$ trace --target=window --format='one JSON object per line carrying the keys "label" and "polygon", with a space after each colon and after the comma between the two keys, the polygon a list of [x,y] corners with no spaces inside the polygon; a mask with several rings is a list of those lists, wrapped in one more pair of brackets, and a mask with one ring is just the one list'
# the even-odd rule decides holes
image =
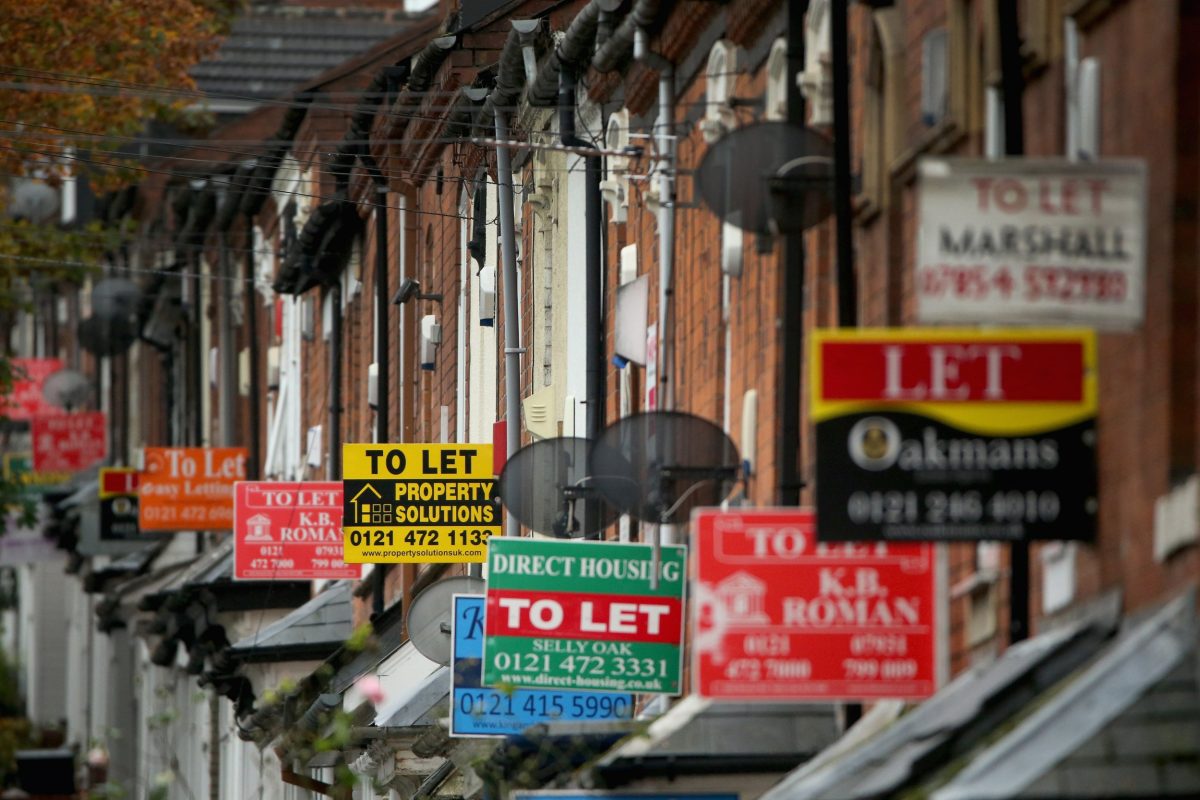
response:
{"label": "window", "polygon": [[866,92],[863,122],[862,192],[867,199],[879,206],[887,205],[887,181],[891,165],[900,154],[904,143],[903,129],[905,80],[902,19],[897,8],[874,11],[866,58]]}
{"label": "window", "polygon": [[943,121],[948,112],[948,82],[947,78],[948,56],[948,33],[944,27],[927,32],[922,43],[922,86],[921,107],[922,123],[931,127]]}
{"label": "window", "polygon": [[[629,158],[622,156],[608,156],[607,161],[608,176],[601,184],[601,190],[605,201],[611,209],[611,220],[615,223],[621,223],[627,220],[629,188],[628,172],[629,168]],[[623,150],[630,145],[628,109],[623,108],[610,116],[606,129],[606,147],[611,150]]]}
{"label": "window", "polygon": [[1078,29],[1074,19],[1069,18],[1064,22],[1066,111],[1066,156],[1073,161],[1090,161],[1098,159],[1100,154],[1100,61],[1095,57],[1080,58]]}
{"label": "window", "polygon": [[[806,100],[810,109],[809,123],[814,126],[827,126],[832,124],[832,72],[830,18],[830,0],[812,0],[805,17],[805,68],[799,77],[800,89]],[[786,62],[786,44],[783,56]]]}
{"label": "window", "polygon": [[788,63],[786,38],[780,37],[773,42],[767,61],[767,84],[765,104],[765,117],[769,120],[784,120],[787,116],[787,104],[789,81],[794,78],[790,73]]}
{"label": "window", "polygon": [[737,47],[727,40],[720,40],[713,45],[706,67],[706,96],[705,115],[697,124],[706,142],[714,142],[736,126],[736,118],[731,102],[736,81],[738,65]]}
{"label": "window", "polygon": [[973,44],[972,6],[970,0],[949,0],[947,12],[947,103],[948,113],[963,130],[977,130],[975,116],[972,112],[972,90],[979,82],[977,71],[976,49]]}

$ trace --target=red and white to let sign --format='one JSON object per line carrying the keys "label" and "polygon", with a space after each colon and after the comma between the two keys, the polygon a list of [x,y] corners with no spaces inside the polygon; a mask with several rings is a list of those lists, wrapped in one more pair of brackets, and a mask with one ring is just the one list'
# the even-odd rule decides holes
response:
{"label": "red and white to let sign", "polygon": [[85,469],[103,460],[107,454],[107,431],[106,416],[102,411],[78,412],[60,416],[34,417],[31,424],[34,472],[76,471]]}
{"label": "red and white to let sign", "polygon": [[363,574],[361,564],[345,564],[343,557],[342,517],[343,513],[343,483],[337,482],[242,482],[234,485],[235,578],[257,580],[357,579]]}
{"label": "red and white to let sign", "polygon": [[1080,324],[1124,330],[1139,325],[1144,317],[1146,256],[1146,167],[1139,161],[1069,162],[1063,159],[1021,159],[989,160],[926,158],[919,163],[918,206],[919,226],[915,281],[918,320],[923,323],[999,324],[1008,323]]}
{"label": "red and white to let sign", "polygon": [[863,543],[817,543],[812,511],[804,509],[750,509],[725,512],[705,508],[693,514],[695,589],[691,602],[694,618],[693,691],[704,697],[728,700],[851,700],[893,698],[917,699],[931,696],[936,689],[934,549],[927,544],[881,542]]}

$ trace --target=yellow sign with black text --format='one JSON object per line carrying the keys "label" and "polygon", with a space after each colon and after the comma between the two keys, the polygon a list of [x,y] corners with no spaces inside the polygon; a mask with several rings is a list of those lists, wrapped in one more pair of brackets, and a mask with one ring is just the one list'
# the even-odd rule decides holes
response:
{"label": "yellow sign with black text", "polygon": [[344,514],[343,519],[344,559],[347,563],[484,563],[487,557],[487,538],[501,532],[502,512],[496,492],[491,444],[344,444],[343,449]]}

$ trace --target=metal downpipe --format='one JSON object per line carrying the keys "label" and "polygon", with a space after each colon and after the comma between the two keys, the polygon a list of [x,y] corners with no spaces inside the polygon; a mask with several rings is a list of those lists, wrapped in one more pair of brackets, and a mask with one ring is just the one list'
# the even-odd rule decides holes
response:
{"label": "metal downpipe", "polygon": [[330,379],[328,416],[329,428],[329,458],[326,476],[327,480],[341,480],[341,407],[342,399],[341,390],[342,358],[342,304],[340,283],[335,283],[330,290],[331,320],[330,345],[330,364],[329,375]]}
{"label": "metal downpipe", "polygon": [[249,334],[247,339],[249,351],[249,458],[247,466],[247,479],[254,480],[259,479],[261,459],[260,434],[261,424],[261,410],[259,405],[261,396],[261,376],[259,371],[260,351],[258,332],[258,300],[255,283],[254,226],[252,216],[247,214],[245,218],[246,224],[246,252],[244,260],[244,287],[246,322]]}
{"label": "metal downpipe", "polygon": [[[502,146],[497,148],[497,188],[503,274],[505,344],[505,371],[507,455],[510,459],[521,446],[521,354],[518,309],[516,252],[514,224],[514,203],[510,149]],[[494,111],[495,138],[502,143],[509,138],[507,111],[495,106]],[[512,514],[506,511],[504,532],[506,536],[517,536],[517,523]]]}
{"label": "metal downpipe", "polygon": [[[376,333],[376,441],[383,443],[389,442],[390,371],[389,356],[389,304],[387,270],[388,263],[387,186],[386,181],[380,175],[375,184],[376,200],[375,228],[376,236],[375,287],[376,325],[380,326]],[[389,565],[377,564],[374,568],[374,584],[372,598],[372,614],[376,616],[382,613],[386,606],[385,589]]]}
{"label": "metal downpipe", "polygon": [[219,263],[220,275],[219,302],[217,306],[217,336],[219,343],[218,356],[218,399],[219,437],[221,446],[232,447],[238,444],[237,427],[235,421],[236,396],[238,377],[238,361],[233,316],[233,290],[235,276],[228,232],[222,229],[219,233]]}
{"label": "metal downpipe", "polygon": [[[588,155],[584,157],[586,173],[585,203],[586,257],[585,281],[586,293],[585,347],[586,358],[585,377],[586,414],[585,419],[585,439],[596,440],[604,423],[604,385],[605,371],[604,346],[602,236],[601,161],[598,155]],[[564,146],[594,148],[594,144],[577,136],[575,120],[577,79],[573,72],[565,70],[560,73],[559,92],[559,121],[560,141]]]}

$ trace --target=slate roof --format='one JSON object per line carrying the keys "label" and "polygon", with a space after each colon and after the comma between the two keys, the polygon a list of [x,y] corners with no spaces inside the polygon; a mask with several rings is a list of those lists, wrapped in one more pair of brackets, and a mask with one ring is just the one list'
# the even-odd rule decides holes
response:
{"label": "slate roof", "polygon": [[230,33],[213,56],[193,68],[192,75],[200,90],[220,98],[232,96],[262,100],[277,98],[400,32],[410,23],[403,13],[381,9],[356,8],[352,5],[339,8],[308,8],[301,6],[252,5],[235,18]]}
{"label": "slate roof", "polygon": [[[1194,793],[1200,786],[1197,718],[1198,680],[1194,659],[1198,648],[1195,587],[1190,589],[1145,620],[1127,627],[1116,641],[1079,676],[977,757],[947,785],[932,794],[933,800],[978,800],[1019,796],[1067,796],[1100,793],[1104,795]],[[1173,780],[1168,770],[1173,762],[1188,781]],[[1129,787],[1112,783],[1113,772],[1123,773]],[[1151,689],[1164,683],[1156,698]],[[1062,784],[1051,774],[1058,769]]]}
{"label": "slate roof", "polygon": [[761,800],[860,800],[895,795],[917,784],[953,760],[965,756],[1014,715],[1102,650],[1115,629],[1115,619],[1088,619],[1009,647],[996,661],[961,674],[931,698],[855,747],[835,746],[792,773],[763,796]]}
{"label": "slate roof", "polygon": [[278,620],[232,645],[229,650],[229,655],[240,660],[247,660],[257,652],[290,650],[311,647],[335,649],[348,639],[352,631],[352,582],[341,581],[328,588],[305,604]]}

